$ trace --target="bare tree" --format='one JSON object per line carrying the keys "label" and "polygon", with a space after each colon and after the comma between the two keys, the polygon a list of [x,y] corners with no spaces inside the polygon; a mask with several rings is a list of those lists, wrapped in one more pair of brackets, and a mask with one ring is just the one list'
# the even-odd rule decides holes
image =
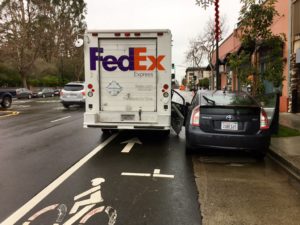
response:
{"label": "bare tree", "polygon": [[[211,17],[207,22],[202,32],[195,38],[190,41],[189,48],[187,52],[186,53],[186,61],[191,63],[195,66],[199,67],[207,62],[212,72],[214,67],[213,62],[213,54],[215,50],[216,46],[215,37],[215,30],[214,21]],[[221,32],[223,38],[227,33],[226,18],[223,16],[221,19]]]}

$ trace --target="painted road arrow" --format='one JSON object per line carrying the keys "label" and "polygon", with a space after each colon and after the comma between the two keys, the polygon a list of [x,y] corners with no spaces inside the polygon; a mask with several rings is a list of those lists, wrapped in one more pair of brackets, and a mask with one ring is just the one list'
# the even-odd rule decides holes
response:
{"label": "painted road arrow", "polygon": [[132,149],[135,144],[142,144],[142,142],[137,138],[133,138],[131,139],[123,142],[120,144],[127,144],[123,149],[121,152],[124,153],[129,153],[131,149]]}

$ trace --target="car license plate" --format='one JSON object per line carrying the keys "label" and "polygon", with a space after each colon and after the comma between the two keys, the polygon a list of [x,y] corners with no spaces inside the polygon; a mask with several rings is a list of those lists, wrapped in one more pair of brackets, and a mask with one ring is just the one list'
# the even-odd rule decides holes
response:
{"label": "car license plate", "polygon": [[127,115],[124,114],[122,115],[121,116],[121,121],[134,121],[135,115],[129,115],[125,114]]}
{"label": "car license plate", "polygon": [[238,130],[238,122],[232,122],[222,121],[221,124],[221,129],[224,130],[230,130],[234,131]]}

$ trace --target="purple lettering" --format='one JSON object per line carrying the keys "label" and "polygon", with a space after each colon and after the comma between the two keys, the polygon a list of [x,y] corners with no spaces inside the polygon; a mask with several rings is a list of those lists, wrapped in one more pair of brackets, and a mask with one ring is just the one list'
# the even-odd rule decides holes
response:
{"label": "purple lettering", "polygon": [[[132,71],[137,70],[142,68],[142,70],[152,71],[156,69],[159,70],[164,70],[166,69],[162,66],[161,62],[165,57],[164,55],[154,56],[149,55],[151,56],[140,55],[141,52],[146,54],[146,48],[129,48],[129,55],[122,55],[118,58],[112,55],[108,55],[104,57],[100,54],[104,52],[104,48],[91,47],[90,50],[90,70],[96,70],[98,60],[100,63],[102,60],[102,65],[105,70],[110,72],[114,71],[118,68],[122,71]],[[150,59],[151,63],[152,63],[148,68],[144,65],[141,65],[138,63],[146,61],[148,59]],[[135,65],[136,63],[137,67],[135,69]]]}
{"label": "purple lettering", "polygon": [[102,60],[102,56],[99,55],[102,53],[103,53],[103,48],[90,48],[90,70],[96,70],[96,63],[97,61],[101,61]]}
{"label": "purple lettering", "polygon": [[[129,48],[129,56],[124,55],[119,58],[118,61],[118,66],[121,71],[130,71],[134,70],[134,48]],[[128,66],[124,66],[124,61],[127,60],[128,62]]]}
{"label": "purple lettering", "polygon": [[[117,58],[111,55],[107,55],[109,56],[105,56],[103,59],[103,68],[106,70],[111,72],[116,70],[117,68],[116,64],[118,63]],[[114,65],[116,66],[113,66]]]}

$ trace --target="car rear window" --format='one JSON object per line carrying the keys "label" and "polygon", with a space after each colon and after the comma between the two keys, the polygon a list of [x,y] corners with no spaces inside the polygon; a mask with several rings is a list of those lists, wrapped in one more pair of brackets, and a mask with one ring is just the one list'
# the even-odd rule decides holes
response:
{"label": "car rear window", "polygon": [[206,93],[202,93],[201,96],[201,105],[222,106],[257,106],[257,103],[250,96],[245,93],[233,93],[235,92],[229,93],[225,93],[221,92],[211,93],[212,92]]}
{"label": "car rear window", "polygon": [[84,89],[84,86],[82,85],[65,85],[64,88],[64,90],[69,91],[79,91]]}

